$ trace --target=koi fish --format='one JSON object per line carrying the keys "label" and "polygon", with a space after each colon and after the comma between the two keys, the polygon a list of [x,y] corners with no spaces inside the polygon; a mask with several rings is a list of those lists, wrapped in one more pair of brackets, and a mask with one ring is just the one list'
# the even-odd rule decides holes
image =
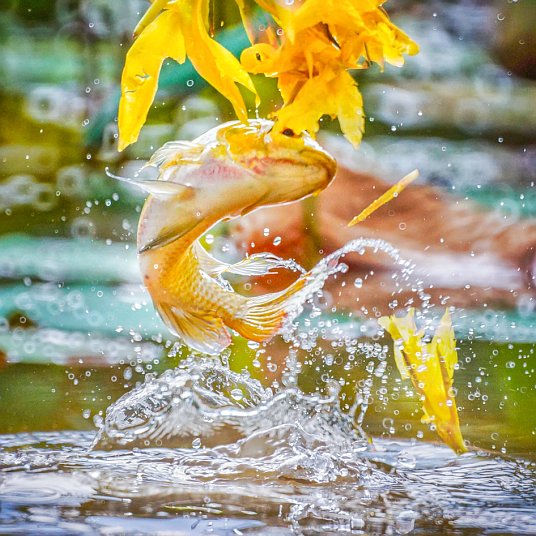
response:
{"label": "koi fish", "polygon": [[274,268],[284,266],[285,260],[270,254],[255,254],[232,265],[220,261],[208,253],[198,239],[218,222],[244,215],[260,207],[292,202],[318,193],[330,184],[336,172],[336,161],[306,133],[296,136],[291,132],[279,133],[272,131],[273,122],[265,120],[252,120],[247,123],[229,122],[211,130],[191,142],[173,141],[166,144],[154,154],[148,164],[158,168],[159,176],[157,180],[134,179],[110,176],[130,183],[149,193],[141,214],[138,229],[138,255],[143,280],[162,319],[172,333],[193,349],[206,354],[217,355],[231,343],[230,328],[251,341],[266,342],[279,331],[289,313],[309,295],[321,286],[310,273],[303,274],[284,291],[253,297],[247,297],[235,292],[221,276],[226,273],[254,276],[267,274]]}

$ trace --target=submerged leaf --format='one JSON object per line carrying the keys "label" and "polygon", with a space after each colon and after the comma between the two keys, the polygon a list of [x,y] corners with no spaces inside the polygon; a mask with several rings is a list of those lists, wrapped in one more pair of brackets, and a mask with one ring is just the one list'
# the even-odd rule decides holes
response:
{"label": "submerged leaf", "polygon": [[379,323],[391,336],[395,342],[395,360],[402,377],[411,379],[414,387],[421,396],[424,411],[423,422],[434,424],[440,438],[458,454],[467,451],[461,434],[453,387],[453,376],[457,359],[456,344],[448,310],[445,313],[431,343],[427,344],[422,342],[423,333],[417,330],[414,319],[414,309],[411,308],[406,317],[389,316],[380,318]]}

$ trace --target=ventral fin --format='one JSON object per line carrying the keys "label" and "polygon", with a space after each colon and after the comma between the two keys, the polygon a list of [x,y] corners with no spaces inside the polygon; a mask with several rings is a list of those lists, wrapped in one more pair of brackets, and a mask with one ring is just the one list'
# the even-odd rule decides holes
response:
{"label": "ventral fin", "polygon": [[261,276],[273,273],[274,269],[288,267],[288,262],[278,256],[268,253],[258,253],[245,258],[235,264],[229,266],[225,271],[233,274],[252,277],[255,276]]}
{"label": "ventral fin", "polygon": [[169,199],[173,197],[184,199],[192,196],[195,191],[193,187],[167,181],[146,179],[138,179],[118,176],[111,173],[107,167],[106,169],[106,174],[111,178],[137,187],[157,198],[164,199]]}
{"label": "ventral fin", "polygon": [[195,255],[199,263],[202,270],[207,274],[212,277],[216,277],[220,275],[225,272],[230,265],[227,263],[220,261],[208,253],[202,245],[197,241],[193,245]]}
{"label": "ventral fin", "polygon": [[197,351],[205,354],[214,355],[219,355],[231,342],[231,336],[220,318],[215,316],[203,315],[189,311],[180,311],[167,305],[157,304],[158,311],[163,320],[177,337],[182,339],[188,346]]}

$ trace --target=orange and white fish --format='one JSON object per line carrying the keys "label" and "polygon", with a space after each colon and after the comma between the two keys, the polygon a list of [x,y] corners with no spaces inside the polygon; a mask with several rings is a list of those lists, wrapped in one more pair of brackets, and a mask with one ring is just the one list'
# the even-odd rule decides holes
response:
{"label": "orange and white fish", "polygon": [[138,230],[139,261],[144,282],[162,319],[170,330],[192,349],[209,354],[218,354],[231,343],[228,327],[248,339],[259,342],[267,341],[279,331],[287,315],[295,306],[297,297],[316,290],[314,278],[305,273],[284,291],[248,298],[233,291],[221,278],[222,273],[231,273],[254,276],[268,273],[272,268],[284,265],[282,259],[268,254],[252,255],[233,265],[226,264],[211,256],[197,240],[218,222],[240,216],[261,207],[295,201],[320,192],[330,184],[336,172],[336,161],[307,134],[294,136],[292,132],[272,133],[273,122],[265,120],[252,120],[247,123],[231,122],[210,130],[192,142],[173,141],[166,144],[154,154],[148,165],[158,167],[160,173],[157,180],[120,179],[136,185],[149,193],[141,215]]}

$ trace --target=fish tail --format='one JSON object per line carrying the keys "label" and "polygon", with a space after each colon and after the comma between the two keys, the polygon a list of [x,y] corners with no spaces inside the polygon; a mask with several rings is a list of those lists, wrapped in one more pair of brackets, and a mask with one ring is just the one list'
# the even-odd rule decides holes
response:
{"label": "fish tail", "polygon": [[302,305],[311,295],[322,287],[326,278],[325,273],[310,271],[303,275],[281,292],[248,298],[242,313],[231,319],[227,324],[247,339],[259,342],[267,341],[277,334],[288,319],[294,318],[301,310]]}

